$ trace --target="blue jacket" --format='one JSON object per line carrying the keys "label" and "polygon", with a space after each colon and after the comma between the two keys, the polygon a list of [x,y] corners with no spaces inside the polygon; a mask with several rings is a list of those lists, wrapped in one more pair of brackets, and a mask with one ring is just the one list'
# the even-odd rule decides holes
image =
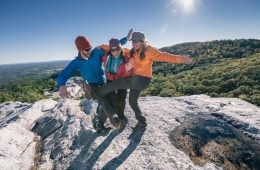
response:
{"label": "blue jacket", "polygon": [[103,66],[102,65],[102,57],[105,53],[103,49],[96,49],[96,48],[92,50],[92,52],[91,56],[87,59],[83,59],[78,56],[73,60],[72,60],[66,68],[58,75],[57,82],[57,87],[58,89],[61,85],[65,85],[66,81],[77,72],[78,69],[80,73],[84,80],[88,82],[89,84],[93,83],[101,85],[105,83],[106,79]]}
{"label": "blue jacket", "polygon": [[[106,52],[102,49],[98,48],[94,48],[92,51],[91,56],[87,59],[83,59],[79,56],[78,56],[73,60],[72,60],[66,68],[58,75],[57,82],[57,88],[58,88],[63,85],[65,85],[67,80],[76,73],[78,69],[80,73],[84,80],[88,82],[88,84],[97,84],[102,85],[106,83],[106,79],[104,67],[102,65],[102,57],[105,53]],[[127,43],[127,38],[125,37],[121,39],[120,40],[120,44],[123,45]]]}

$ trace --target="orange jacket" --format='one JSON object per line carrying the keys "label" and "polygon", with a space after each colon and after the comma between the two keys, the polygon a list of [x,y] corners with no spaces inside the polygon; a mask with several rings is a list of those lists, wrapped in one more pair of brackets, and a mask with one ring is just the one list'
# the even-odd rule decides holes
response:
{"label": "orange jacket", "polygon": [[134,52],[135,64],[134,66],[132,75],[138,75],[147,77],[152,78],[152,67],[153,61],[157,61],[175,63],[184,63],[184,56],[175,55],[159,51],[159,50],[155,48],[148,45],[147,44],[145,54],[145,58],[142,60],[141,61],[139,57],[140,53],[141,52],[137,51]]}

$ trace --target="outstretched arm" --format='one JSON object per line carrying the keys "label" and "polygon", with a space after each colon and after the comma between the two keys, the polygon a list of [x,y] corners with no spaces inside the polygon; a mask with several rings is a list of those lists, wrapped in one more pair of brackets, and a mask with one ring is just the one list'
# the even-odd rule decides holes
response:
{"label": "outstretched arm", "polygon": [[122,46],[126,44],[128,40],[129,41],[130,40],[133,30],[134,29],[130,29],[126,37],[125,37],[121,39],[120,38],[120,43]]}
{"label": "outstretched arm", "polygon": [[130,40],[133,30],[132,28],[131,28],[128,33],[126,37],[128,41]]}
{"label": "outstretched arm", "polygon": [[174,63],[178,63],[191,64],[192,60],[188,55],[176,55],[164,52],[162,52],[157,49],[153,47],[149,46],[149,54],[155,62],[156,61],[167,62]]}

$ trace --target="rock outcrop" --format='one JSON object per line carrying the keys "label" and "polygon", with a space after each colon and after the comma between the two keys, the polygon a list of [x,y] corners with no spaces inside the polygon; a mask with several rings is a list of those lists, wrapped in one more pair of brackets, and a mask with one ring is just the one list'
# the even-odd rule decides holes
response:
{"label": "rock outcrop", "polygon": [[[211,98],[205,95],[189,96],[168,98],[156,97],[141,97],[139,100],[140,105],[147,119],[148,127],[144,130],[134,132],[130,129],[136,122],[133,112],[127,103],[125,113],[128,118],[128,123],[122,133],[115,129],[111,129],[110,131],[97,133],[92,127],[91,116],[95,111],[97,104],[95,100],[89,99],[77,100],[71,99],[55,101],[51,99],[42,100],[32,104],[16,102],[9,102],[0,104],[0,144],[0,169],[32,169],[36,168],[41,169],[166,169],[230,169],[235,168],[240,169],[259,169],[259,165],[253,163],[259,160],[260,130],[260,108],[241,100],[232,98]],[[225,151],[215,139],[221,142],[223,136],[208,128],[207,134],[214,134],[220,136],[215,136],[211,139],[209,138],[199,145],[198,150],[192,145],[192,141],[195,141],[202,137],[190,129],[190,124],[195,124],[204,117],[207,120],[219,121],[226,126],[234,128],[238,136],[242,136],[250,143],[254,150],[248,155],[242,155],[246,161],[251,158],[251,162],[238,165],[231,161],[227,165],[215,159],[220,158],[229,160],[228,155],[227,157],[212,153],[220,151]],[[219,126],[212,127],[219,132],[223,131],[229,134],[229,131],[222,130],[218,130]],[[236,148],[230,142],[225,143],[230,145],[231,150]],[[111,126],[110,122],[106,122],[106,126]],[[229,139],[225,138],[226,141],[231,141],[234,139]],[[255,156],[254,161],[250,156]],[[185,134],[181,131],[186,129]],[[75,94],[80,92],[76,90]]]}

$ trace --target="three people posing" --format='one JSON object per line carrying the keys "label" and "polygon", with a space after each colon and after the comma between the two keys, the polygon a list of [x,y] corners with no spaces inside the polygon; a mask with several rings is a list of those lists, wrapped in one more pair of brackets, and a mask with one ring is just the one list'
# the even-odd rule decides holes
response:
{"label": "three people posing", "polygon": [[[130,89],[129,96],[129,103],[133,111],[138,122],[132,130],[136,130],[146,128],[147,124],[146,120],[138,104],[138,99],[142,90],[148,87],[152,77],[152,65],[154,61],[189,64],[193,61],[188,55],[175,55],[159,51],[155,48],[149,45],[145,39],[145,35],[141,32],[133,32],[131,37],[132,47],[130,50],[126,49],[122,50],[118,43],[119,40],[111,39],[108,56],[105,52],[104,47],[100,49],[95,49],[90,52],[89,47],[93,47],[86,42],[84,48],[78,48],[77,39],[76,40],[76,44],[80,55],[87,56],[87,61],[93,57],[91,61],[95,60],[95,62],[89,62],[86,67],[85,64],[81,64],[75,59],[66,67],[58,77],[57,82],[61,96],[67,96],[64,85],[66,81],[78,67],[84,80],[87,80],[90,86],[94,83],[96,88],[95,92],[99,99],[99,100],[103,99],[105,107],[112,113],[106,113],[110,118],[111,124],[113,122],[118,124],[127,123],[122,121],[124,118],[123,110],[125,106],[126,89]],[[100,60],[104,55],[108,57],[102,61],[105,63],[106,75],[108,83],[104,85],[105,81],[104,77],[105,73],[101,73],[102,67]],[[111,117],[115,113],[119,113],[118,116],[122,118],[118,122],[114,121]],[[115,91],[120,98],[113,103],[109,103],[111,95],[115,99]],[[106,116],[97,118],[100,126],[103,126]],[[121,57],[119,59],[115,58],[117,53],[119,53]],[[115,105],[121,102],[121,108]],[[70,70],[68,67],[74,68]],[[128,38],[130,37],[128,33]]]}

